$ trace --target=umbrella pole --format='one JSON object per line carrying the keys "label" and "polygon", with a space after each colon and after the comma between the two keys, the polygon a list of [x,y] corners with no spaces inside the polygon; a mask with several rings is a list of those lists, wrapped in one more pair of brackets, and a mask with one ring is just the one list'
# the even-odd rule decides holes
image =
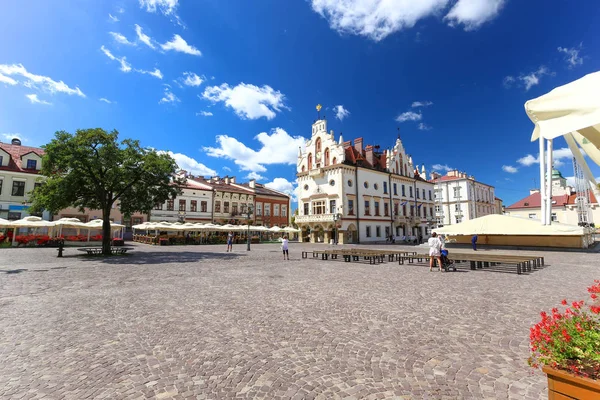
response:
{"label": "umbrella pole", "polygon": [[[552,222],[552,186],[553,152],[553,140],[548,138],[547,143],[547,155],[546,172],[546,192],[546,224],[551,226]],[[541,158],[539,162],[542,162]]]}
{"label": "umbrella pole", "polygon": [[546,225],[546,203],[545,198],[546,194],[545,187],[546,178],[545,157],[545,139],[540,136],[539,141],[539,153],[540,175],[540,196],[541,214],[540,219],[542,225]]}

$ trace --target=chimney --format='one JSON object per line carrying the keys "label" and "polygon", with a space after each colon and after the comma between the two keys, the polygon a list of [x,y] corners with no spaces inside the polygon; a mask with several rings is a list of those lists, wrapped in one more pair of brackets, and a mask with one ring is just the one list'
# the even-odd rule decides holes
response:
{"label": "chimney", "polygon": [[354,139],[354,147],[362,156],[363,144],[363,137]]}
{"label": "chimney", "polygon": [[441,177],[441,174],[440,174],[436,172],[432,172],[431,175],[431,180],[435,180]]}
{"label": "chimney", "polygon": [[236,182],[236,178],[235,177],[231,177],[230,180],[230,182],[235,184]]}
{"label": "chimney", "polygon": [[251,179],[248,184],[250,188],[254,189],[255,188],[255,184],[256,180],[255,179]]}
{"label": "chimney", "polygon": [[530,189],[530,195],[537,193],[541,192],[540,191],[539,189]]}
{"label": "chimney", "polygon": [[229,184],[230,183],[230,179],[229,176],[227,176],[224,178],[225,184]]}
{"label": "chimney", "polygon": [[371,145],[367,145],[365,149],[365,158],[370,165],[371,163],[371,166],[374,166],[374,159],[373,146]]}

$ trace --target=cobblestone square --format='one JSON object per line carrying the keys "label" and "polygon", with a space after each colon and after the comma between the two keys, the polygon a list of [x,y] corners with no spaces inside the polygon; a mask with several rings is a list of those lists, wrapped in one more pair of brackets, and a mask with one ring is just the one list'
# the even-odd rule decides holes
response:
{"label": "cobblestone square", "polygon": [[243,245],[234,245],[234,253],[226,253],[224,246],[136,247],[132,255],[105,259],[77,255],[75,249],[67,248],[64,259],[56,258],[56,249],[0,249],[0,399],[115,399],[170,398],[225,399],[229,398],[314,399],[542,399],[546,396],[546,376],[527,367],[529,327],[538,320],[539,312],[558,305],[561,299],[585,299],[587,286],[599,277],[597,253],[546,252],[546,268],[527,275],[467,270],[448,273],[430,272],[422,265],[350,263],[300,258],[300,251],[317,245],[290,243],[290,261],[283,261],[277,244],[254,245],[249,253]]}

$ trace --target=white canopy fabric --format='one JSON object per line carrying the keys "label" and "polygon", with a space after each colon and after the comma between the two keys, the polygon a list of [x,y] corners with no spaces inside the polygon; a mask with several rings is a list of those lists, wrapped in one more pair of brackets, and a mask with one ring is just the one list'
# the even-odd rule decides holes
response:
{"label": "white canopy fabric", "polygon": [[[103,224],[103,220],[101,219],[95,219],[84,224],[84,226],[89,228],[92,229],[102,229]],[[126,226],[123,226],[125,225],[114,223],[114,222],[110,222],[111,228],[111,230],[118,230]]]}
{"label": "white canopy fabric", "polygon": [[299,229],[294,228],[290,226],[283,228],[282,231],[292,233],[298,233],[302,231]]}
{"label": "white canopy fabric", "polygon": [[39,217],[33,216],[27,216],[22,219],[10,222],[10,227],[29,227],[33,228],[48,227],[52,227],[55,225],[54,222],[46,221]]}
{"label": "white canopy fabric", "polygon": [[559,87],[544,95],[526,102],[525,109],[535,127],[530,141],[535,141],[541,137],[545,139],[553,139],[571,132],[578,131],[598,148],[600,144],[600,95],[600,71],[585,76],[578,80]]}
{"label": "white canopy fabric", "polygon": [[11,221],[4,219],[0,218],[0,228],[10,227],[11,225]]}
{"label": "white canopy fabric", "polygon": [[279,232],[283,229],[277,226],[274,226],[268,229],[270,230],[268,231],[273,232]]}
{"label": "white canopy fabric", "polygon": [[565,236],[580,236],[586,233],[584,228],[578,226],[561,224],[556,223],[551,225],[540,225],[538,220],[508,216],[504,215],[493,214],[460,223],[433,229],[437,234],[452,235],[509,235],[513,236],[522,235],[542,235]]}
{"label": "white canopy fabric", "polygon": [[267,227],[263,226],[250,226],[250,231],[254,231],[263,232],[269,231],[269,229]]}
{"label": "white canopy fabric", "polygon": [[61,219],[54,221],[53,222],[55,226],[60,226],[64,228],[80,228],[89,229],[89,227],[76,218],[61,218]]}

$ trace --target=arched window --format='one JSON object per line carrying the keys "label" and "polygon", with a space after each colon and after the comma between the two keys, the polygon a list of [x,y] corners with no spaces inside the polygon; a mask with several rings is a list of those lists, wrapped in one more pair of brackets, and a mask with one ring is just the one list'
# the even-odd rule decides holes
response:
{"label": "arched window", "polygon": [[312,155],[313,154],[309,153],[308,158],[308,169],[309,171],[312,170]]}
{"label": "arched window", "polygon": [[302,168],[302,172],[305,172],[306,167],[303,165]]}
{"label": "arched window", "polygon": [[337,164],[337,160],[336,157],[333,157],[332,164],[333,165]]}
{"label": "arched window", "polygon": [[400,173],[398,165],[398,161],[396,161],[395,164],[395,170],[394,172],[398,174]]}
{"label": "arched window", "polygon": [[319,153],[321,150],[321,138],[317,138],[315,145],[316,152]]}
{"label": "arched window", "polygon": [[324,152],[324,165],[327,166],[329,165],[329,156],[330,158],[329,150],[327,147]]}

